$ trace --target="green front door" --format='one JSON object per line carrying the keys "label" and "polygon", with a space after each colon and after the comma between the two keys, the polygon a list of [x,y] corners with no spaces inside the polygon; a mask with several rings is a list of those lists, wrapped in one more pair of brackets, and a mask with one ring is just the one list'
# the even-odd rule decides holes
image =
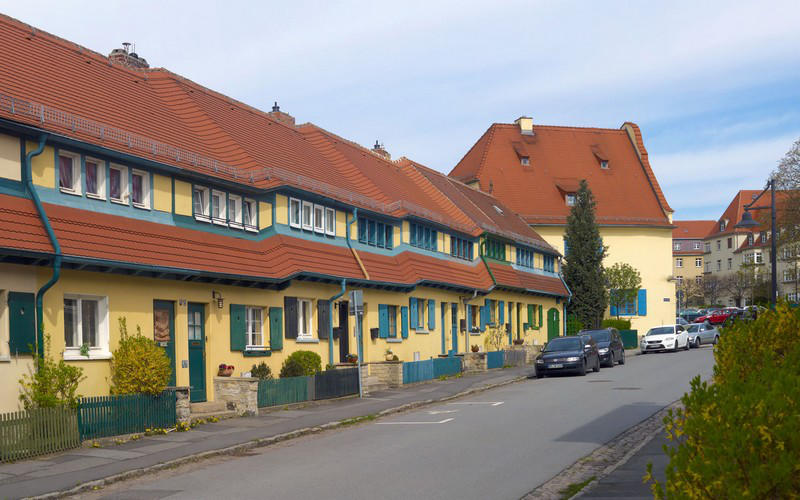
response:
{"label": "green front door", "polygon": [[154,312],[153,316],[154,320],[153,333],[154,341],[165,350],[165,352],[170,360],[171,370],[169,385],[176,386],[175,363],[175,349],[174,340],[175,336],[174,319],[174,303],[170,301],[155,300],[153,308]]}
{"label": "green front door", "polygon": [[556,308],[552,308],[548,310],[548,315],[547,322],[548,328],[547,332],[549,341],[556,337],[560,336],[559,327],[559,312]]}
{"label": "green front door", "polygon": [[204,304],[188,303],[188,342],[189,366],[190,402],[203,402],[207,400],[206,391],[205,356],[204,312]]}

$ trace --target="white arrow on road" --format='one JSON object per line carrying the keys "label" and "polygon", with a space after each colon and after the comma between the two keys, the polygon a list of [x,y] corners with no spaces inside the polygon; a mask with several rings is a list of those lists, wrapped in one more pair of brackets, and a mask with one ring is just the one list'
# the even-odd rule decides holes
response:
{"label": "white arrow on road", "polygon": [[377,422],[376,425],[409,425],[432,424],[442,424],[447,423],[455,419],[449,418],[439,421],[428,421],[430,422],[422,421],[395,422]]}
{"label": "white arrow on road", "polygon": [[449,403],[447,404],[454,405],[488,405],[496,407],[501,405],[505,403],[502,401],[498,401],[500,402],[457,402]]}
{"label": "white arrow on road", "polygon": [[458,412],[460,410],[434,410],[432,411],[428,411],[428,413],[432,415],[445,414]]}

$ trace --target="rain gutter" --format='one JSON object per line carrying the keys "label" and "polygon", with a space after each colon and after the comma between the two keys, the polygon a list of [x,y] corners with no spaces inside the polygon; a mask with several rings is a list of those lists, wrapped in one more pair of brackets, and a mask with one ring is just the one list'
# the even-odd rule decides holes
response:
{"label": "rain gutter", "polygon": [[[346,290],[346,286],[347,280],[342,278],[341,283],[341,291],[329,299],[329,303],[331,307],[329,307],[329,323],[328,327],[329,353],[329,364],[334,365],[334,350],[333,343],[334,345],[333,330],[333,312],[332,305],[334,301],[338,299],[345,294]],[[347,335],[349,332],[343,332],[342,335]]]}

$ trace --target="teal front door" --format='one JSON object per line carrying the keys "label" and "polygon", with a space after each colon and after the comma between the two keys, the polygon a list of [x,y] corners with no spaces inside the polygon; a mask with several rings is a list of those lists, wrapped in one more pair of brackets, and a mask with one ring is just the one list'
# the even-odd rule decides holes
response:
{"label": "teal front door", "polygon": [[458,305],[455,303],[451,303],[451,320],[452,342],[452,351],[457,354],[458,350]]}
{"label": "teal front door", "polygon": [[170,301],[155,300],[153,308],[153,318],[154,322],[153,331],[153,337],[155,342],[164,349],[167,356],[170,359],[171,371],[169,386],[176,386],[175,354],[174,335],[175,330],[174,325],[174,303]]}
{"label": "teal front door", "polygon": [[190,402],[206,402],[205,344],[204,323],[204,304],[188,303],[188,344],[189,364]]}

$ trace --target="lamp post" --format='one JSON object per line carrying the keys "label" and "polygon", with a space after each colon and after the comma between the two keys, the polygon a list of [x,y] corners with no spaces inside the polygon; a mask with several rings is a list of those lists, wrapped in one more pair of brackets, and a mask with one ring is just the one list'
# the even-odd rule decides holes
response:
{"label": "lamp post", "polygon": [[[771,248],[770,252],[771,270],[771,281],[770,304],[774,310],[777,300],[777,278],[776,221],[775,190],[775,183],[774,179],[769,179],[766,186],[758,196],[754,198],[750,204],[745,205],[744,209],[744,213],[740,222],[734,226],[737,228],[750,229],[761,226],[759,222],[754,220],[749,211],[769,208],[771,212]],[[771,202],[769,206],[753,206],[767,191],[769,189],[771,197]]]}

